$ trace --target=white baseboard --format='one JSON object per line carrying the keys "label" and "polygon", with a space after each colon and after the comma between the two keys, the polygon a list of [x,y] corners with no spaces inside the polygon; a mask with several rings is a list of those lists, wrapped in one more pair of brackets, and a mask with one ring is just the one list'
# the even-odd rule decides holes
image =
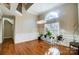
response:
{"label": "white baseboard", "polygon": [[0,45],[2,42],[2,40],[0,40]]}
{"label": "white baseboard", "polygon": [[12,38],[12,36],[7,36],[9,37],[3,37],[6,38]]}
{"label": "white baseboard", "polygon": [[29,41],[37,39],[38,35],[38,33],[28,33],[26,34],[15,34],[15,43],[19,43],[27,41]]}

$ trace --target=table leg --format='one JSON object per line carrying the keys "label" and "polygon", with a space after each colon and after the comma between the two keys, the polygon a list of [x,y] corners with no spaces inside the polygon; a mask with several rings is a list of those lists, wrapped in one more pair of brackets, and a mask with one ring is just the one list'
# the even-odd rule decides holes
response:
{"label": "table leg", "polygon": [[69,52],[71,55],[71,45],[69,45]]}
{"label": "table leg", "polygon": [[79,54],[79,46],[78,48],[78,56]]}

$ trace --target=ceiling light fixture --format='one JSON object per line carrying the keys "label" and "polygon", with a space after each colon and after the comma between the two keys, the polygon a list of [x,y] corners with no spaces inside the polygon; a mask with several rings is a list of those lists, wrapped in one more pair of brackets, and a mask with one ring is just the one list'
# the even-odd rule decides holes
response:
{"label": "ceiling light fixture", "polygon": [[39,20],[41,21],[37,21],[37,24],[45,24],[47,22],[44,20]]}

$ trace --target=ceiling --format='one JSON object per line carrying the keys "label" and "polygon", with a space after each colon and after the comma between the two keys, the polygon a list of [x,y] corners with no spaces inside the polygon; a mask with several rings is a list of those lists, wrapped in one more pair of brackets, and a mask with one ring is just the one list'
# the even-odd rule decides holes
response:
{"label": "ceiling", "polygon": [[16,11],[16,8],[18,4],[17,3],[11,4],[9,4],[11,6],[6,6],[7,4],[3,3],[5,4],[0,4],[0,12],[1,10],[0,15],[13,15],[18,14],[14,11]]}
{"label": "ceiling", "polygon": [[26,12],[30,13],[34,15],[38,15],[52,9],[53,8],[57,7],[58,6],[63,4],[57,3],[1,3],[0,6],[0,15],[4,14],[7,15],[22,15],[23,7],[26,11]]}
{"label": "ceiling", "polygon": [[[2,14],[7,15],[22,15],[22,13],[24,10],[25,8],[26,12],[27,12],[27,11],[33,3],[0,3],[0,12],[1,10],[0,15]],[[23,10],[23,8],[24,8],[24,9]]]}
{"label": "ceiling", "polygon": [[63,4],[64,3],[35,3],[26,11],[28,12],[35,15],[38,15],[50,10]]}

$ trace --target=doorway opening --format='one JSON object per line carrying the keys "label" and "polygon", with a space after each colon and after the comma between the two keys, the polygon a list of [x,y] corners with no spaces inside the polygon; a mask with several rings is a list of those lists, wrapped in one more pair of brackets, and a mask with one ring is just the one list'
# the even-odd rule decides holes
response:
{"label": "doorway opening", "polygon": [[15,26],[14,28],[15,24],[15,17],[13,16],[3,16],[2,20],[3,22],[2,35],[2,42],[7,41],[5,40],[10,40],[14,41],[14,32]]}

